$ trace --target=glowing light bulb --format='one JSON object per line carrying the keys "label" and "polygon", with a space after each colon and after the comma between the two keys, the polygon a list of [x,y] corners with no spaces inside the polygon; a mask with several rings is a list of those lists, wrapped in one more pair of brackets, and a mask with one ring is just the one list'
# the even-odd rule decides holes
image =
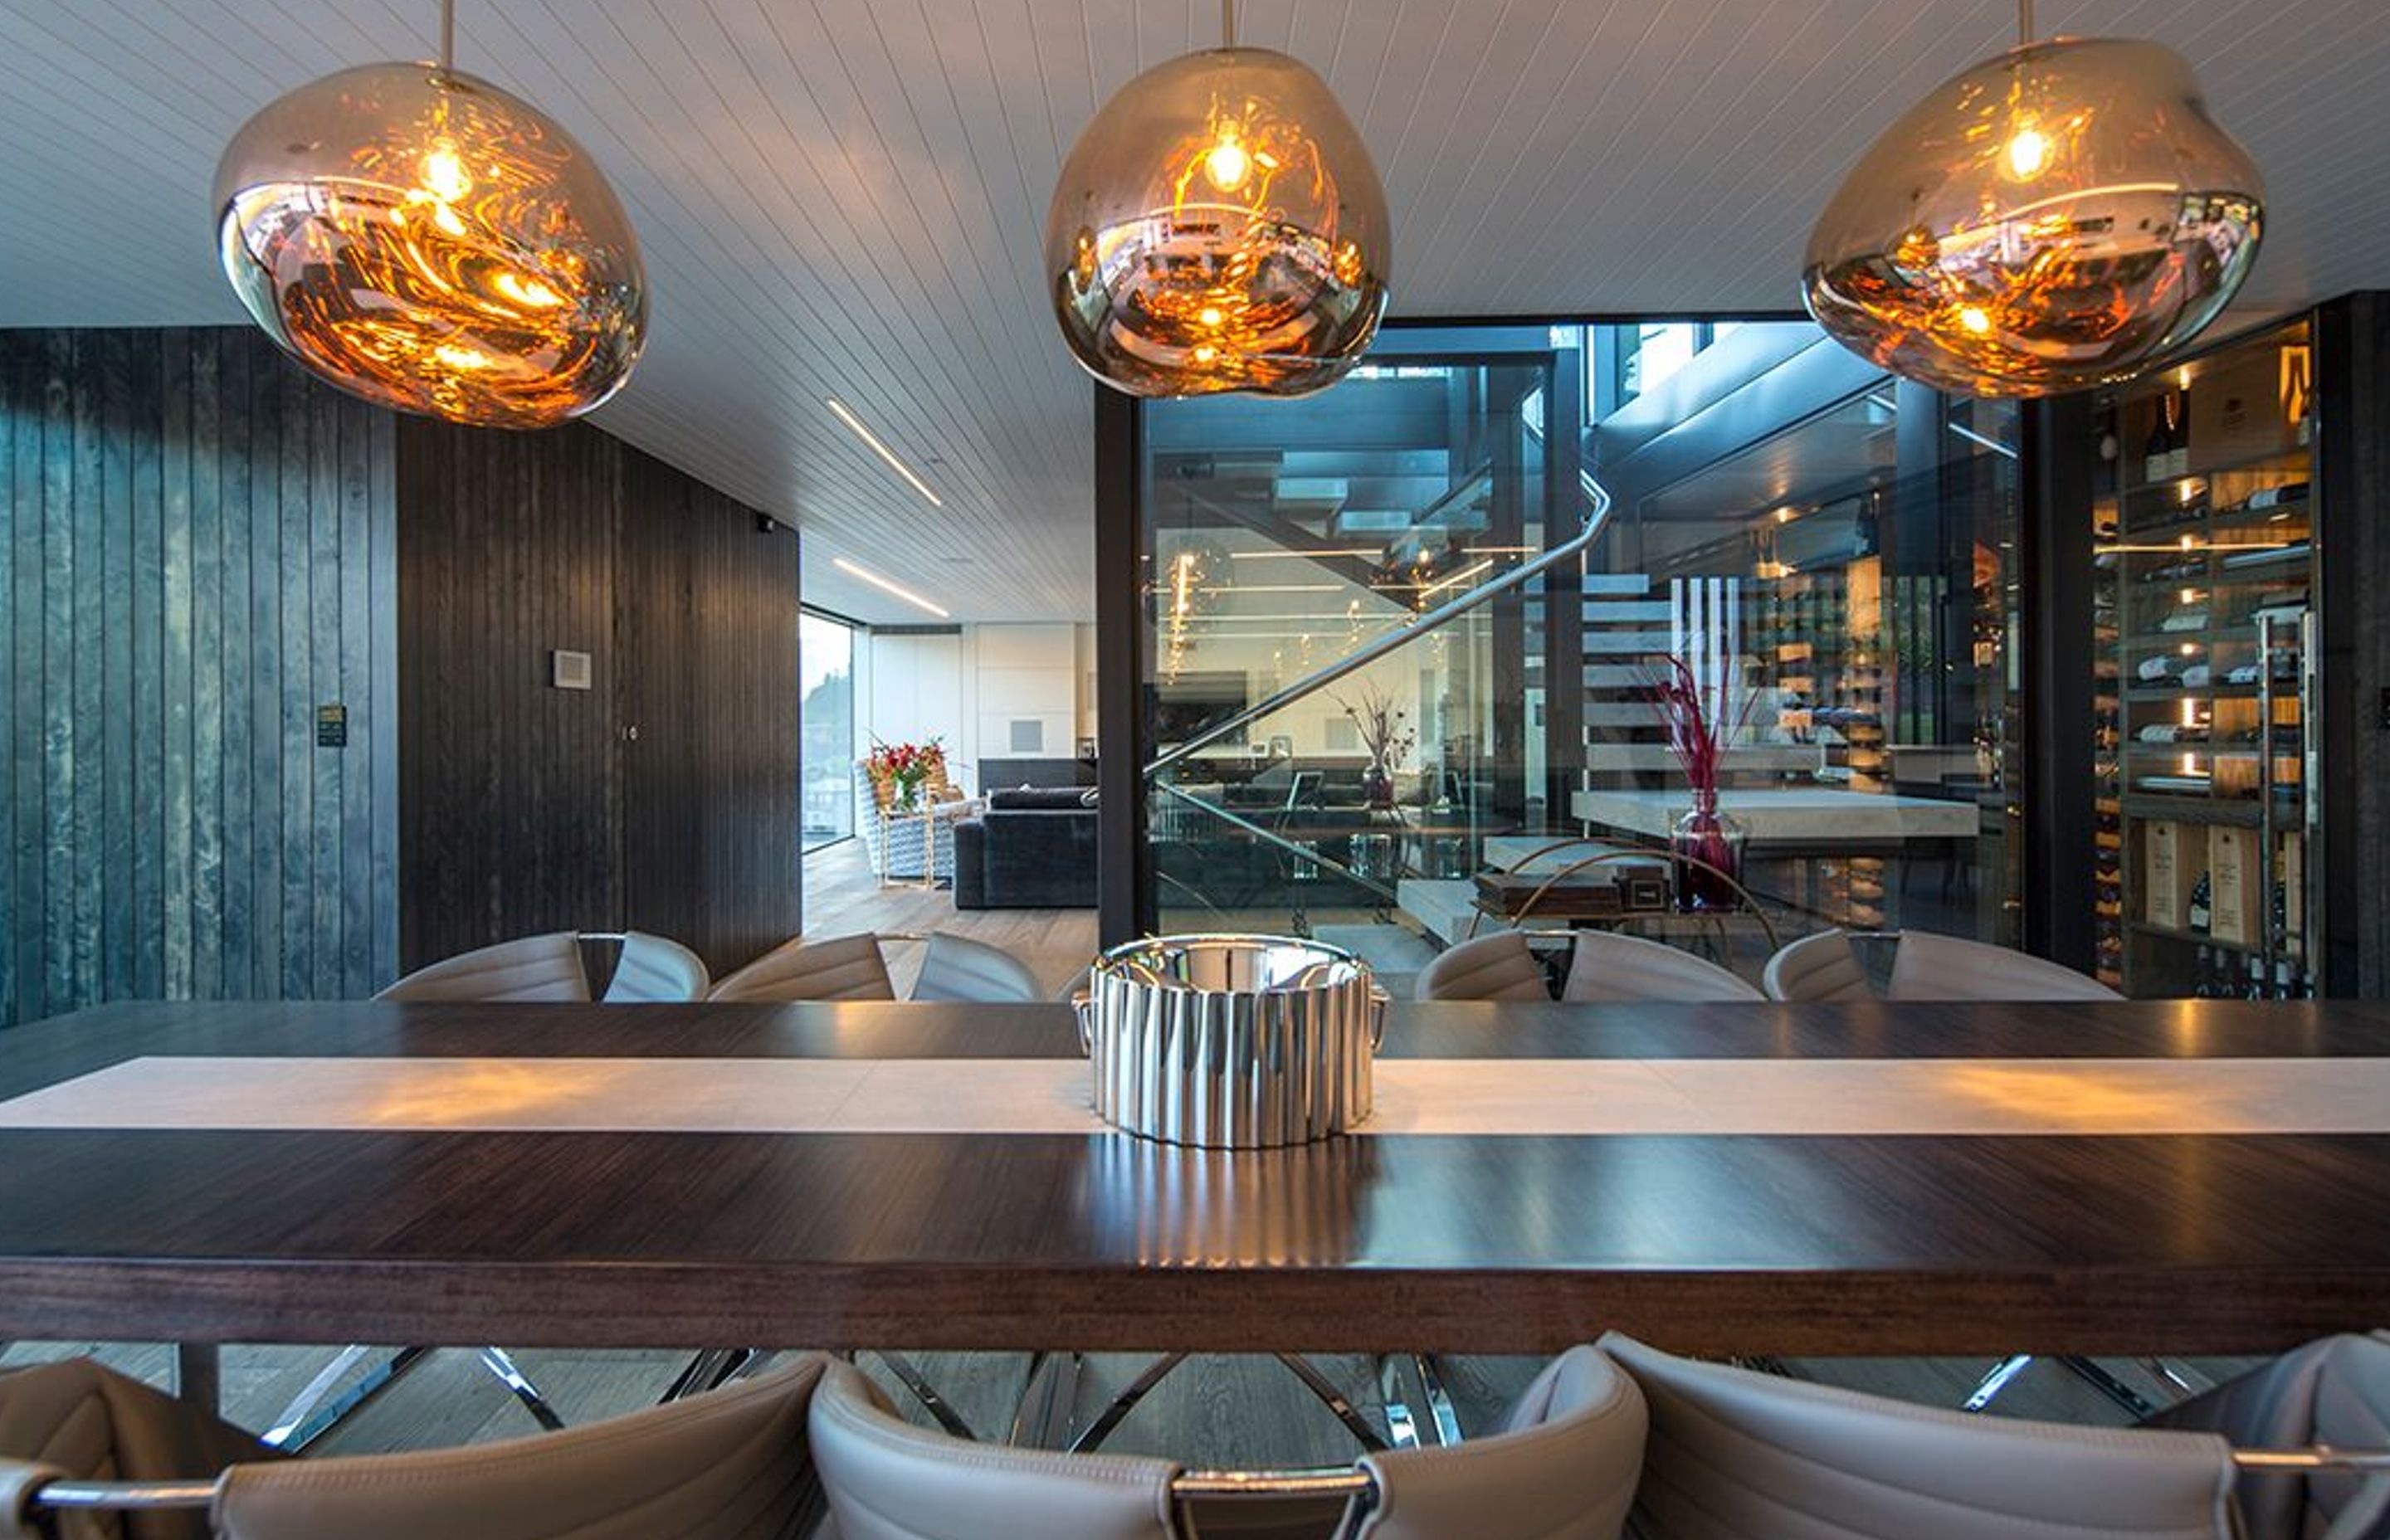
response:
{"label": "glowing light bulb", "polygon": [[1222,325],[1225,318],[1223,312],[1217,306],[1206,306],[1199,313],[1199,320],[1201,325],[1212,327],[1216,327]]}
{"label": "glowing light bulb", "polygon": [[460,157],[453,146],[443,144],[435,146],[426,154],[423,164],[423,186],[433,199],[444,203],[462,200],[471,192],[472,183]]}
{"label": "glowing light bulb", "polygon": [[508,298],[518,303],[534,308],[551,308],[563,302],[562,297],[538,278],[520,276],[512,273],[501,273],[494,279],[494,287]]}
{"label": "glowing light bulb", "polygon": [[1960,310],[1959,316],[1962,325],[1968,331],[1979,335],[1988,334],[1992,327],[1990,317],[1979,307],[1968,306]]}
{"label": "glowing light bulb", "polygon": [[1235,191],[1242,186],[1252,172],[1252,158],[1234,136],[1233,132],[1226,135],[1206,153],[1203,163],[1206,176],[1215,188],[1224,192]]}
{"label": "glowing light bulb", "polygon": [[466,370],[478,370],[489,367],[495,361],[487,354],[472,347],[453,343],[438,345],[433,353],[439,362],[452,368]]}
{"label": "glowing light bulb", "polygon": [[2028,126],[2022,129],[2008,141],[2005,150],[2008,166],[2012,174],[2020,180],[2029,180],[2040,174],[2049,165],[2053,148],[2047,136],[2035,128]]}

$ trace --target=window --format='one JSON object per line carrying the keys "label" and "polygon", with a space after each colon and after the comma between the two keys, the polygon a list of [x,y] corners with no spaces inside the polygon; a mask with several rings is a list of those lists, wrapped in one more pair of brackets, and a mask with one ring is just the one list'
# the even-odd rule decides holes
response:
{"label": "window", "polygon": [[803,848],[807,853],[853,835],[854,827],[854,764],[856,759],[853,674],[854,627],[807,610],[801,615],[799,646],[803,780]]}

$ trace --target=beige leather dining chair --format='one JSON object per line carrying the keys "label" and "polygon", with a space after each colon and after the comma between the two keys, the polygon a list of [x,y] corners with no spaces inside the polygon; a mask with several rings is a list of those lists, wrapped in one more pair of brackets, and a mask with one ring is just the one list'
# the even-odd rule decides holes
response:
{"label": "beige leather dining chair", "polygon": [[591,996],[578,933],[567,931],[515,939],[450,956],[416,970],[381,990],[375,999],[405,1002],[586,1002]]}
{"label": "beige leather dining chair", "polygon": [[1423,1001],[1551,1000],[1552,995],[1544,969],[1533,954],[1524,933],[1515,930],[1501,930],[1458,943],[1438,955],[1419,973],[1414,986],[1415,997]]}
{"label": "beige leather dining chair", "polygon": [[876,935],[865,933],[815,941],[793,939],[766,953],[716,982],[708,998],[715,1001],[893,1000],[896,995]]}
{"label": "beige leather dining chair", "polygon": [[1876,997],[1846,932],[1833,928],[1787,943],[1771,956],[1763,969],[1762,987],[1768,999],[1789,1002],[1863,1000]]}
{"label": "beige leather dining chair", "polygon": [[602,999],[609,1004],[686,1002],[705,1000],[711,982],[706,965],[694,951],[671,939],[632,930],[623,935],[614,969]]}
{"label": "beige leather dining chair", "polygon": [[30,1513],[65,1521],[64,1534],[98,1536],[113,1529],[68,1527],[103,1517],[83,1508],[123,1508],[133,1495],[85,1489],[85,1482],[172,1482],[181,1508],[123,1514],[129,1540],[802,1540],[819,1517],[819,1491],[805,1453],[805,1418],[824,1361],[810,1354],[716,1391],[577,1430],[457,1449],[413,1454],[281,1460],[225,1424],[87,1363],[55,1365],[0,1378],[0,1536],[32,1533]]}
{"label": "beige leather dining chair", "polygon": [[[2049,1001],[2122,999],[2115,991],[2066,967],[2006,947],[1928,931],[1904,930],[1895,936],[1893,963],[1882,998],[1911,1000]],[[1789,943],[1768,960],[1762,982],[1770,998],[1787,1001],[1868,999],[1877,997],[1847,932],[1832,929]]]}
{"label": "beige leather dining chair", "polygon": [[2062,965],[2004,947],[1922,930],[1904,930],[1897,941],[1884,995],[1892,999],[2017,1001],[2116,1000],[2124,997],[2117,992]]}
{"label": "beige leather dining chair", "polygon": [[[2146,1426],[2214,1431],[2244,1448],[2277,1449],[2320,1445],[2345,1451],[2390,1448],[2390,1332],[2330,1336],[2292,1351],[2242,1377],[2154,1416]],[[2390,1469],[2367,1479],[2347,1471],[2243,1469],[2236,1488],[2245,1540],[2383,1540],[2390,1535]]]}
{"label": "beige leather dining chair", "polygon": [[1366,1540],[1617,1540],[1642,1457],[1646,1416],[1638,1388],[1596,1352],[1580,1347],[1548,1365],[1493,1435],[1450,1448],[1373,1453],[1352,1472],[1304,1476],[1189,1471],[1174,1461],[1151,1457],[1067,1454],[980,1444],[914,1426],[895,1416],[879,1390],[848,1365],[831,1364],[809,1418],[813,1455],[841,1540],[977,1540],[990,1536],[1072,1536],[1075,1540],[1170,1540],[1231,1531],[1243,1534],[1276,1525],[1272,1516],[1317,1510],[1323,1497],[1342,1496],[1348,1506],[1338,1534]]}
{"label": "beige leather dining chair", "polygon": [[909,996],[916,1001],[1000,1003],[1031,1003],[1045,999],[1034,972],[1010,954],[992,945],[941,930],[928,935],[920,969]]}
{"label": "beige leather dining chair", "polygon": [[1567,1002],[1752,1002],[1766,999],[1761,991],[1729,970],[1683,950],[1648,938],[1586,929],[1576,933],[1561,998]]}
{"label": "beige leather dining chair", "polygon": [[1649,1405],[1650,1434],[1630,1529],[1640,1540],[2231,1540],[2235,1469],[2231,1445],[2215,1433],[2095,1429],[1985,1418],[1902,1403],[1668,1354],[1613,1332],[1598,1345],[1637,1380]]}

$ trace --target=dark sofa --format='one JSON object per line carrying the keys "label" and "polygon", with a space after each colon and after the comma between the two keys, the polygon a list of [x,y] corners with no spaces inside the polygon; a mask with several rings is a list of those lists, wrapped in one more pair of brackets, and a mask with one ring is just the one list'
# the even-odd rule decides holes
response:
{"label": "dark sofa", "polygon": [[1081,789],[1063,787],[1000,789],[988,793],[986,811],[954,825],[954,900],[957,909],[1034,908],[1094,908],[1097,904],[1098,809],[1083,804]]}

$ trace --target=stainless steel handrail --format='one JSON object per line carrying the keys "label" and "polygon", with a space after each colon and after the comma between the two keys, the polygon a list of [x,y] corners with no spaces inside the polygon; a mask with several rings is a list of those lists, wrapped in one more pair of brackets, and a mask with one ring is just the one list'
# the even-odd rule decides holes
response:
{"label": "stainless steel handrail", "polygon": [[1164,770],[1244,727],[1335,683],[1501,595],[1582,554],[1606,525],[1613,503],[1611,495],[1590,474],[1580,472],[1579,481],[1588,505],[1578,533],[1489,583],[1477,587],[1384,634],[1357,649],[1232,715],[1206,726],[1189,738],[1164,751],[1144,767],[1145,779],[1153,780]]}
{"label": "stainless steel handrail", "polygon": [[[1299,858],[1332,870],[1342,877],[1392,902],[1397,897],[1395,890],[1358,873],[1343,864],[1284,836],[1218,803],[1211,802],[1175,784],[1160,783],[1156,789],[1251,834]],[[1401,826],[1392,825],[1380,828],[1365,826],[1352,829],[1349,833],[1394,835],[1405,831]]]}

